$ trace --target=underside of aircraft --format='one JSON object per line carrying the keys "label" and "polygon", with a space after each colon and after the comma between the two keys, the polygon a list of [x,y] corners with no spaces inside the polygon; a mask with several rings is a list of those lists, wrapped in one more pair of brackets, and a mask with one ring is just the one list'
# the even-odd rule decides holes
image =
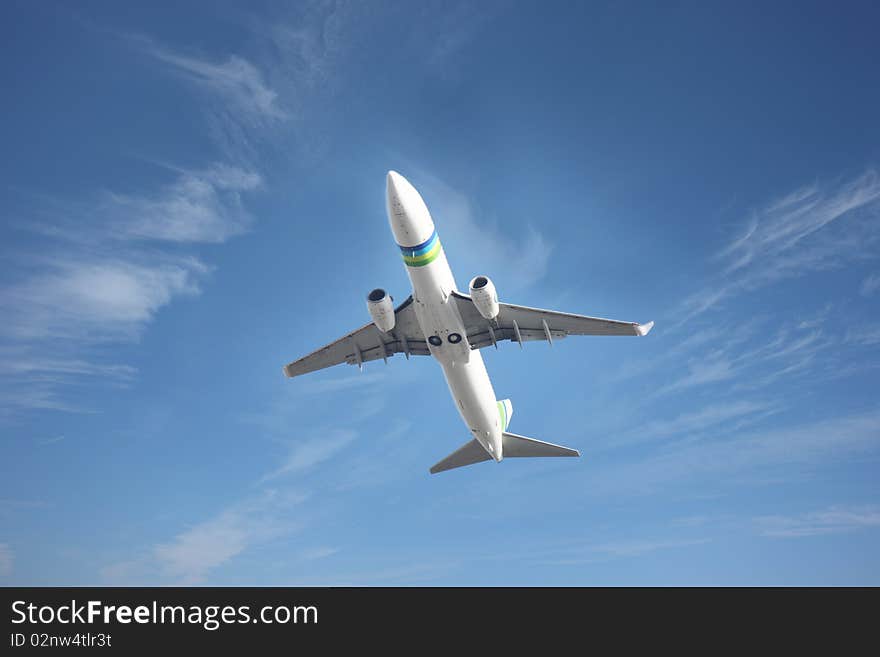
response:
{"label": "underside of aircraft", "polygon": [[641,324],[541,309],[500,302],[493,282],[487,276],[475,276],[470,282],[467,294],[458,291],[432,219],[420,195],[404,177],[392,171],[387,175],[387,206],[389,220],[413,286],[413,294],[395,308],[390,296],[382,289],[371,290],[366,299],[372,321],[325,346],[284,366],[284,374],[290,378],[343,363],[364,367],[365,363],[394,356],[432,356],[442,366],[452,397],[473,438],[429,469],[435,473],[489,460],[501,461],[504,457],[579,456],[578,450],[507,432],[513,410],[510,400],[497,400],[479,350],[497,346],[500,341],[513,341],[521,346],[527,341],[557,341],[569,336],[646,336],[654,323]]}

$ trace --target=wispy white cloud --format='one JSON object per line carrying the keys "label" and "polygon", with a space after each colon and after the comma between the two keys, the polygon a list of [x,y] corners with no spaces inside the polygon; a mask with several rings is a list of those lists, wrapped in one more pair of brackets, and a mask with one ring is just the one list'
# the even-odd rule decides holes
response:
{"label": "wispy white cloud", "polygon": [[695,359],[702,358],[706,354],[718,351],[720,345],[723,354],[729,352],[754,337],[761,327],[762,318],[753,317],[748,320],[731,326],[719,325],[706,328],[695,329],[684,334],[672,332],[664,334],[670,342],[665,348],[658,350],[656,355],[623,362],[620,368],[613,376],[614,381],[628,380],[637,377],[644,377],[647,373],[660,371],[664,372],[677,371],[682,364],[690,365]]}
{"label": "wispy white cloud", "polygon": [[880,326],[871,324],[873,325],[854,327],[848,330],[846,336],[846,343],[868,346],[880,344]]}
{"label": "wispy white cloud", "polygon": [[824,307],[818,311],[806,316],[798,323],[797,328],[802,330],[818,328],[827,321],[833,309],[833,303],[826,303]]}
{"label": "wispy white cloud", "polygon": [[291,509],[301,504],[308,496],[289,493],[282,494],[277,491],[268,491],[257,498],[240,503],[223,510],[220,514],[177,535],[171,542],[155,546],[153,553],[162,574],[185,585],[203,581],[209,572],[241,553],[251,545],[266,541],[291,531],[297,527],[297,522],[289,517]]}
{"label": "wispy white cloud", "polygon": [[422,443],[410,439],[413,429],[412,421],[398,417],[390,422],[385,431],[370,436],[370,444],[374,447],[368,452],[362,452],[346,460],[344,467],[345,476],[335,483],[336,490],[349,490],[360,487],[382,485],[409,475],[402,473],[398,464],[402,462],[410,462],[419,463],[417,472],[422,473],[423,461],[425,452]]}
{"label": "wispy white cloud", "polygon": [[103,193],[93,202],[48,203],[35,214],[50,215],[28,226],[45,239],[40,249],[23,262],[15,277],[0,289],[0,310],[5,318],[0,328],[0,404],[5,414],[27,408],[73,411],[82,409],[58,394],[61,387],[86,380],[104,379],[125,386],[137,375],[135,369],[123,364],[110,364],[82,356],[84,349],[111,342],[136,340],[160,310],[176,298],[197,295],[210,268],[198,258],[180,252],[182,243],[203,242],[221,243],[245,230],[251,218],[242,206],[241,194],[259,188],[262,178],[251,170],[217,164],[202,170],[177,170],[173,181],[151,193],[133,194]]}
{"label": "wispy white cloud", "polygon": [[442,79],[455,79],[458,75],[463,59],[460,54],[478,38],[479,33],[490,25],[497,10],[488,3],[444,3],[444,10],[438,15],[432,15],[431,21],[423,21],[411,34],[413,52],[423,53],[427,71]]}
{"label": "wispy white cloud", "polygon": [[767,387],[783,379],[790,380],[812,374],[826,365],[824,376],[831,376],[835,371],[829,364],[836,347],[844,337],[827,335],[828,312],[824,311],[801,320],[788,321],[780,324],[772,318],[753,318],[744,324],[728,328],[695,333],[673,344],[658,357],[622,369],[617,378],[629,377],[652,370],[660,370],[670,380],[653,391],[652,398],[668,394],[691,392],[706,386],[725,386],[728,390],[749,391]]}
{"label": "wispy white cloud", "polygon": [[13,553],[11,547],[6,543],[0,543],[0,576],[4,577],[8,576],[12,573],[13,565]]}
{"label": "wispy white cloud", "polygon": [[220,243],[245,231],[251,221],[251,216],[242,206],[241,193],[258,189],[262,184],[261,176],[253,171],[221,164],[217,164],[206,170],[181,170],[176,180],[153,195],[129,195],[107,192],[102,200],[101,213],[111,219],[107,223],[111,231],[123,239],[150,239],[177,242],[197,242]]}
{"label": "wispy white cloud", "polygon": [[[195,259],[167,258],[165,262],[148,263],[139,255],[126,259],[100,256],[58,259],[19,284],[8,287],[0,293],[0,307],[6,311],[10,321],[1,329],[7,336],[31,343],[38,340],[60,338],[95,341],[135,338],[160,308],[167,305],[174,296],[198,294],[198,278],[208,270],[201,262]],[[103,366],[93,365],[92,374]]]}
{"label": "wispy white cloud", "polygon": [[0,308],[7,318],[0,331],[4,347],[0,359],[0,413],[8,415],[27,408],[66,411],[86,410],[61,395],[61,389],[74,384],[98,380],[108,381],[116,385],[127,385],[134,379],[136,369],[123,364],[108,364],[82,358],[78,353],[106,342],[135,340],[159,310],[175,297],[198,294],[199,280],[208,269],[198,260],[156,257],[151,264],[140,254],[131,254],[129,258],[97,255],[66,253],[32,271],[26,279],[0,290]]}
{"label": "wispy white cloud", "polygon": [[210,92],[219,96],[226,101],[236,110],[254,120],[282,120],[288,118],[288,112],[279,105],[278,93],[267,84],[264,75],[258,67],[243,57],[236,55],[230,55],[224,58],[214,59],[207,57],[180,53],[144,37],[132,38],[147,53],[170,68],[174,72]]}
{"label": "wispy white cloud", "polygon": [[[59,354],[54,357],[44,355],[34,356],[24,349],[14,350],[0,349],[0,418],[10,418],[23,409],[52,410],[79,413],[92,411],[60,395],[60,389],[90,382],[100,382],[106,386],[123,387],[130,385],[136,374],[136,369],[126,365],[89,362],[79,358],[70,358]],[[54,354],[56,345],[51,341],[41,340],[41,350]],[[5,342],[16,342],[6,335]]]}
{"label": "wispy white cloud", "polygon": [[861,282],[860,289],[860,294],[865,297],[869,297],[876,293],[880,288],[880,273],[872,273]]}
{"label": "wispy white cloud", "polygon": [[355,388],[370,387],[383,383],[387,378],[385,372],[381,371],[357,371],[345,375],[313,381],[303,390],[303,394],[327,394],[334,393]]}
{"label": "wispy white cloud", "polygon": [[145,192],[131,193],[104,190],[85,201],[60,201],[45,197],[37,199],[44,206],[35,208],[34,215],[50,217],[31,222],[21,227],[77,247],[80,252],[91,253],[101,246],[117,248],[122,244],[133,244],[140,247],[195,243],[221,243],[246,231],[254,219],[243,205],[242,194],[260,189],[263,185],[262,176],[253,169],[216,162],[204,168],[180,168],[162,164],[162,169],[172,174],[172,179]]}
{"label": "wispy white cloud", "polygon": [[880,239],[880,175],[876,170],[870,169],[856,179],[841,182],[809,185],[754,211],[746,221],[740,235],[731,241],[717,256],[723,268],[712,282],[686,299],[679,312],[683,320],[688,320],[717,306],[724,300],[741,293],[811,272],[837,267],[846,262],[867,257]]}
{"label": "wispy white cloud", "polygon": [[708,543],[711,539],[703,538],[689,539],[653,540],[636,540],[615,542],[591,546],[591,551],[617,557],[626,557],[637,556],[656,551],[703,544]]}
{"label": "wispy white cloud", "polygon": [[47,507],[48,505],[46,502],[38,500],[20,499],[0,499],[0,514],[10,514],[14,512],[25,511],[31,512],[35,509]]}
{"label": "wispy white cloud", "polygon": [[410,563],[404,557],[397,557],[392,565],[385,566],[381,564],[358,571],[338,572],[331,575],[313,575],[306,577],[298,577],[286,583],[291,586],[318,586],[322,587],[414,585],[440,581],[448,581],[449,575],[461,566],[461,561],[445,557],[433,559],[429,561],[424,559]]}
{"label": "wispy white cloud", "polygon": [[229,505],[217,514],[182,531],[168,541],[154,545],[143,554],[134,558],[113,563],[102,569],[101,574],[104,580],[113,584],[123,584],[168,582],[180,585],[202,584],[211,573],[249,549],[298,530],[304,525],[301,519],[303,501],[308,500],[308,495],[297,491],[267,489],[257,495]]}
{"label": "wispy white cloud", "polygon": [[306,102],[318,95],[330,93],[338,82],[337,70],[342,64],[342,56],[357,39],[352,32],[365,24],[369,19],[369,11],[357,6],[338,3],[317,3],[304,15],[293,20],[289,18],[270,22],[252,16],[250,22],[254,37],[264,48],[268,76],[284,98],[285,102],[294,107],[294,113],[299,119],[306,110]]}
{"label": "wispy white cloud", "polygon": [[757,517],[755,522],[764,536],[783,538],[795,538],[855,531],[864,529],[880,527],[880,510],[876,507],[833,507],[820,511],[815,511],[793,516],[774,515]]}
{"label": "wispy white cloud", "polygon": [[[112,563],[101,570],[106,582],[122,584],[163,581],[187,585],[204,582],[219,568],[246,552],[281,537],[295,535],[309,525],[310,505],[304,505],[305,501],[315,497],[316,489],[307,490],[303,487],[304,477],[319,468],[325,462],[341,454],[359,435],[354,429],[302,430],[302,417],[297,414],[297,406],[285,395],[265,414],[243,417],[244,421],[259,428],[265,438],[281,444],[286,448],[277,465],[253,483],[260,491],[230,503],[211,516],[179,532],[168,540],[157,543],[138,556]],[[316,560],[332,556],[339,548],[321,546],[299,551],[300,559]],[[321,486],[321,481],[308,480],[310,486]],[[350,420],[357,422],[357,413]]]}
{"label": "wispy white cloud", "polygon": [[70,374],[77,375],[92,375],[105,376],[124,380],[129,379],[136,374],[136,369],[128,365],[110,364],[97,364],[82,360],[62,359],[55,360],[38,357],[29,358],[25,357],[9,357],[0,359],[0,370],[12,374],[41,374],[64,375]]}
{"label": "wispy white cloud", "polygon": [[326,546],[322,547],[317,547],[304,550],[301,554],[302,559],[311,561],[316,560],[325,559],[338,553],[341,549],[334,547],[329,547]]}
{"label": "wispy white cloud", "polygon": [[725,270],[727,274],[749,267],[759,261],[764,261],[784,256],[813,234],[855,210],[869,208],[880,199],[880,178],[876,171],[870,170],[857,179],[840,184],[830,189],[824,189],[816,184],[799,189],[765,207],[752,217],[743,236],[733,241],[720,255],[729,260]]}
{"label": "wispy white cloud", "polygon": [[720,424],[729,425],[735,423],[740,427],[744,423],[767,417],[778,409],[766,401],[739,400],[726,403],[713,404],[697,410],[685,412],[670,420],[655,420],[641,426],[638,432],[643,439],[654,439],[670,437],[678,437],[705,430]]}
{"label": "wispy white cloud", "polygon": [[692,527],[703,526],[710,522],[711,518],[710,516],[702,515],[694,515],[690,516],[687,516],[676,518],[671,521],[673,525],[684,527]]}
{"label": "wispy white cloud", "polygon": [[333,429],[327,431],[324,435],[306,440],[302,442],[293,441],[285,461],[277,468],[263,477],[263,482],[279,478],[284,476],[302,472],[311,468],[320,463],[329,459],[348,445],[358,436],[356,431],[348,429]]}
{"label": "wispy white cloud", "polygon": [[625,540],[591,544],[566,550],[569,554],[555,558],[548,559],[543,562],[549,565],[564,566],[573,566],[593,563],[620,558],[633,558],[658,551],[685,548],[708,543],[712,540],[708,538],[690,538],[686,539],[645,539]]}
{"label": "wispy white cloud", "polygon": [[674,381],[657,389],[656,395],[678,392],[697,386],[727,381],[733,378],[735,373],[732,362],[721,353],[716,352],[703,359],[696,359],[689,361],[688,370],[686,374]]}
{"label": "wispy white cloud", "polygon": [[[99,380],[116,387],[129,385],[137,373],[135,368],[125,365],[96,363],[74,358],[34,356],[22,351],[15,352],[0,350],[0,417],[9,416],[21,409],[38,409],[74,412],[86,412],[90,410],[63,399],[58,392],[58,388],[86,382]],[[63,435],[43,439],[40,444],[50,444],[62,441]]]}
{"label": "wispy white cloud", "polygon": [[0,418],[7,419],[14,417],[18,413],[25,410],[32,410],[55,411],[71,413],[92,413],[93,409],[78,404],[65,398],[61,392],[57,383],[34,383],[26,381],[5,380],[0,388]]}
{"label": "wispy white cloud", "polygon": [[367,9],[346,3],[318,2],[296,7],[277,8],[273,18],[245,12],[240,15],[242,26],[249,30],[239,53],[207,53],[162,44],[148,37],[123,35],[127,41],[167,71],[204,97],[205,126],[210,137],[234,161],[262,162],[280,144],[313,155],[321,150],[323,138],[315,120],[320,114],[321,103],[331,102],[340,77],[341,55],[354,40],[351,33],[361,30],[370,17]]}
{"label": "wispy white cloud", "polygon": [[745,477],[757,477],[771,473],[779,477],[797,477],[807,473],[815,466],[847,461],[855,456],[880,449],[880,411],[870,411],[815,421],[809,421],[768,428],[760,428],[715,436],[711,430],[702,432],[701,439],[663,446],[662,452],[648,456],[640,462],[630,462],[608,468],[596,477],[592,484],[595,491],[608,491],[651,492],[659,487],[708,478],[717,482]]}

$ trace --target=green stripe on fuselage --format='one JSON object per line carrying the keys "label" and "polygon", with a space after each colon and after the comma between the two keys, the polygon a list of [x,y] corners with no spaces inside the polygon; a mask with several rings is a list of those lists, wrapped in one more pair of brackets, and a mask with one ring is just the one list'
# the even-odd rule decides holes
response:
{"label": "green stripe on fuselage", "polygon": [[442,249],[439,239],[438,239],[430,250],[422,255],[414,256],[403,254],[403,259],[408,267],[419,267],[427,265],[434,261],[439,255]]}

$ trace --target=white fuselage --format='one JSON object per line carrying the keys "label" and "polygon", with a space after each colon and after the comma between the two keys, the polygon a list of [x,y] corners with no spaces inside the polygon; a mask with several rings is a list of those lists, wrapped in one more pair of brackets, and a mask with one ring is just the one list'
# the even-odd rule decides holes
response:
{"label": "white fuselage", "polygon": [[464,325],[455,304],[450,301],[450,293],[456,290],[455,280],[436,232],[432,218],[421,196],[407,180],[392,170],[387,177],[387,206],[389,221],[397,243],[401,250],[412,285],[415,312],[431,354],[441,365],[454,402],[474,438],[499,462],[502,457],[502,438],[503,428],[494,391],[479,350],[470,350]]}

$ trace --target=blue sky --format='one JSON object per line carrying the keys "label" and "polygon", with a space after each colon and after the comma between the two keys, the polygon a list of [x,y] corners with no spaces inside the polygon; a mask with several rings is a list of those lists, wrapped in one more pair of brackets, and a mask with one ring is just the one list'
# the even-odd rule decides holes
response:
{"label": "blue sky", "polygon": [[[9,3],[2,4],[2,228],[0,245],[0,584],[167,584],[256,585],[880,584],[880,409],[876,395],[880,347],[880,87],[876,78],[878,10],[869,3],[672,3],[454,3],[147,3]],[[579,448],[581,460],[513,460],[429,476],[428,467],[468,439],[436,364],[425,358],[334,369],[286,381],[280,366],[368,321],[363,296],[375,286],[404,299],[409,283],[384,215],[384,173],[390,168],[407,175],[428,202],[460,288],[476,273],[490,275],[505,301],[657,324],[648,339],[585,338],[484,352],[498,397],[513,399],[515,432]]]}

